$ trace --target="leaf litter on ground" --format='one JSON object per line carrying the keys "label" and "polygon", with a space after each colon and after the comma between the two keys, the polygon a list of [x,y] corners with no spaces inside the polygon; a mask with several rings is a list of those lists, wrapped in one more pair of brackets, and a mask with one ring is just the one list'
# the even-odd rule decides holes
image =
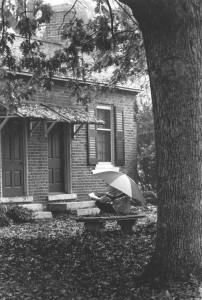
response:
{"label": "leaf litter on ground", "polygon": [[[145,266],[148,262],[154,249],[156,228],[155,224],[156,218],[156,211],[152,207],[145,210],[147,217],[145,221],[141,220],[133,233],[124,233],[119,230],[115,224],[113,229],[111,226],[103,233],[89,233],[84,231],[83,224],[75,222],[75,217],[63,214],[57,216],[49,220],[32,223],[28,223],[21,225],[12,225],[9,227],[0,228],[0,299],[4,299],[21,300],[21,299],[46,300],[58,299],[65,300],[92,300],[96,299],[105,300],[127,300],[162,299],[174,300],[176,295],[180,295],[175,291],[180,289],[178,286],[169,292],[167,290],[159,293],[147,287],[137,287],[135,283],[135,276],[141,273]],[[178,298],[175,299],[193,299],[191,298]]]}

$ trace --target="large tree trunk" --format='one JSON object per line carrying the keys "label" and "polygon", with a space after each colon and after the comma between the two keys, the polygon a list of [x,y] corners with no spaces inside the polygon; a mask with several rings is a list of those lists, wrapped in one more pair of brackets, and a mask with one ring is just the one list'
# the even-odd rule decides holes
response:
{"label": "large tree trunk", "polygon": [[153,259],[153,263],[158,262],[159,267],[155,276],[185,274],[202,267],[202,207],[201,203],[202,183],[202,166],[201,162],[202,148],[201,105],[202,101],[202,1],[192,0],[123,0],[122,2],[129,5],[142,30],[146,50],[152,95],[153,106],[158,177],[158,225],[156,249]]}

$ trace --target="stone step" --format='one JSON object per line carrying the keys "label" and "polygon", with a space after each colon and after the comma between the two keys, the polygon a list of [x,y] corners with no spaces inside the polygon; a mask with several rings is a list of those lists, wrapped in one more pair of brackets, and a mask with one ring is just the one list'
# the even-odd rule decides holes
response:
{"label": "stone step", "polygon": [[46,210],[46,206],[44,204],[40,203],[31,203],[27,204],[21,204],[20,206],[24,207],[33,211],[44,211]]}
{"label": "stone step", "polygon": [[75,202],[67,202],[51,203],[47,203],[47,210],[50,211],[59,212],[63,211],[67,211],[76,210],[82,208],[93,208],[95,205],[95,201],[82,201],[78,202],[79,201]]}
{"label": "stone step", "polygon": [[2,197],[1,199],[1,203],[9,204],[13,204],[28,203],[32,203],[33,201],[33,197],[31,196],[22,196],[20,197]]}
{"label": "stone step", "polygon": [[64,201],[69,201],[77,199],[77,194],[72,193],[70,194],[52,194],[48,195],[48,201],[52,202],[56,202],[59,201],[57,202]]}
{"label": "stone step", "polygon": [[33,214],[33,219],[38,219],[36,220],[41,219],[48,219],[52,218],[52,213],[48,211],[35,211]]}
{"label": "stone step", "polygon": [[76,210],[78,216],[92,215],[96,215],[100,213],[100,209],[96,207],[92,207],[90,208],[81,208]]}

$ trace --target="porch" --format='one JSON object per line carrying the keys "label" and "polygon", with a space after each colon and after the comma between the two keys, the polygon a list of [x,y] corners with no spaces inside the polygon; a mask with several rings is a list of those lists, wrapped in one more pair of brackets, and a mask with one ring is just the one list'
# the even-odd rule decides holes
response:
{"label": "porch", "polygon": [[[89,116],[87,112],[80,112],[71,108],[58,107],[49,105],[43,103],[29,102],[11,111],[2,102],[0,105],[0,139],[1,143],[0,152],[0,160],[1,158],[0,171],[1,178],[0,185],[0,202],[5,203],[32,204],[39,207],[39,202],[43,206],[50,201],[69,202],[73,201],[77,198],[72,192],[71,167],[71,140],[78,132],[83,124],[91,123],[102,122],[94,117]],[[75,131],[75,124],[77,127]]]}

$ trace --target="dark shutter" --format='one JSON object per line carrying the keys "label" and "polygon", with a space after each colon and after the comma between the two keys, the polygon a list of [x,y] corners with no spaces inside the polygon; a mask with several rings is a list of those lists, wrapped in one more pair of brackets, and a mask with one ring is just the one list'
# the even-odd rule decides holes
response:
{"label": "dark shutter", "polygon": [[124,108],[122,107],[117,107],[119,106],[115,107],[115,162],[117,166],[124,165],[125,163],[125,152],[124,133]]}
{"label": "dark shutter", "polygon": [[[95,165],[97,162],[97,134],[96,125],[94,124],[88,124],[88,164],[91,165]],[[95,115],[95,109],[90,107],[89,106],[88,111],[91,116]]]}

